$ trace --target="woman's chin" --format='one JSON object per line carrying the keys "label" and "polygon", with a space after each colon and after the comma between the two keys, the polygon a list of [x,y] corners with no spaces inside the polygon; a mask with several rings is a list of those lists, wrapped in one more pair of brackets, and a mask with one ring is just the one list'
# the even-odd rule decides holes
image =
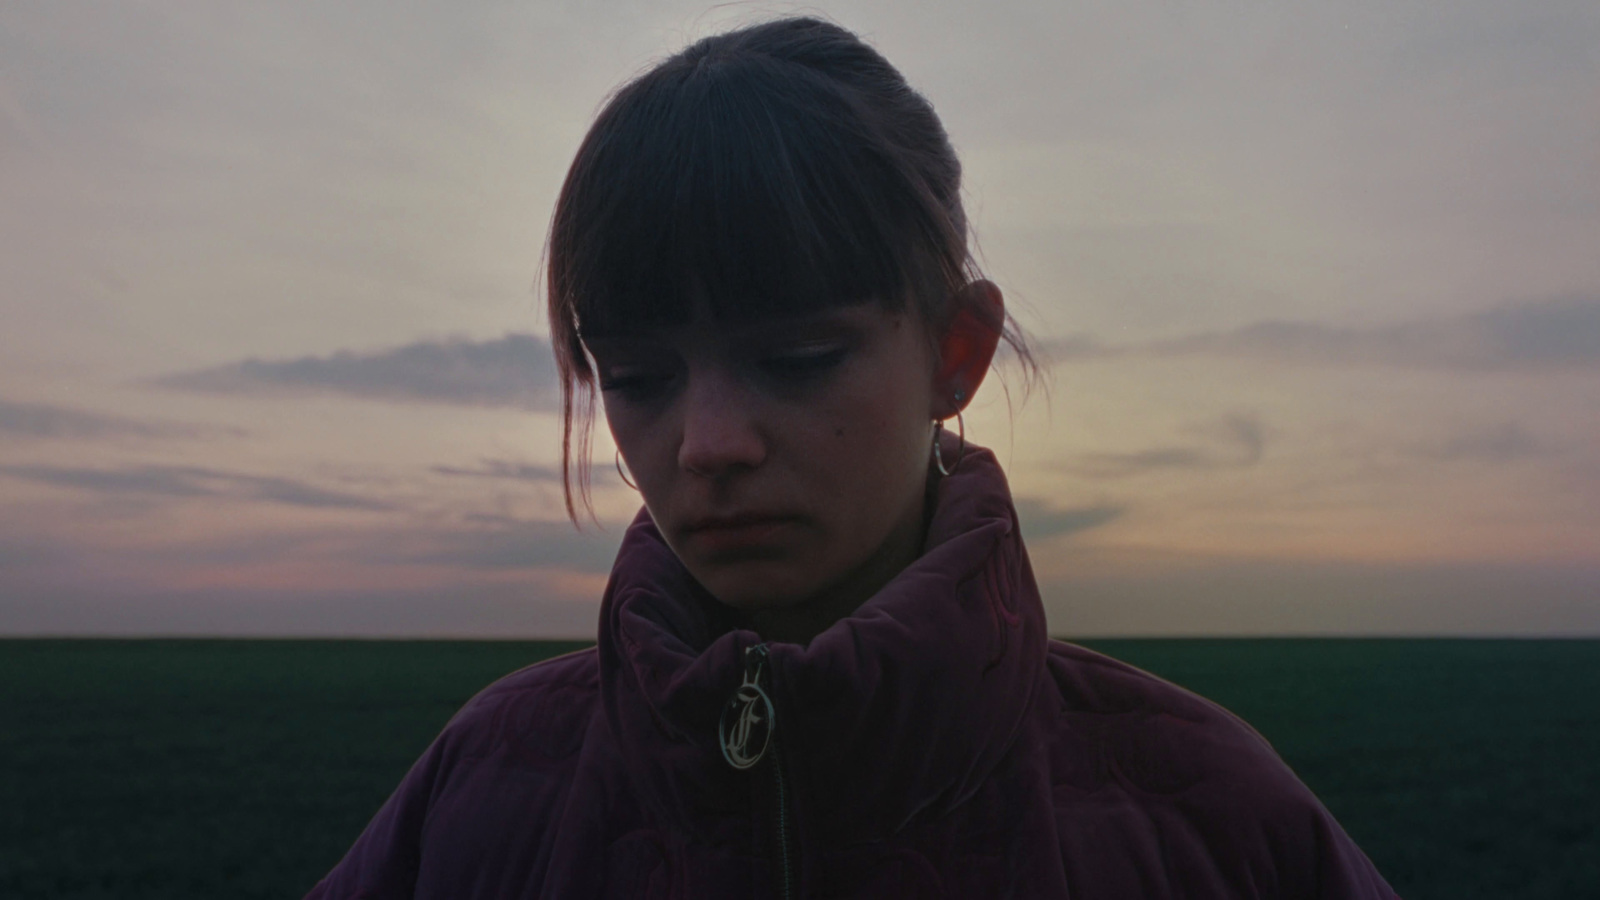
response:
{"label": "woman's chin", "polygon": [[740,611],[760,611],[788,609],[801,605],[818,590],[812,579],[799,580],[792,572],[782,571],[785,567],[752,563],[736,567],[719,566],[717,571],[696,577],[716,600],[725,606]]}

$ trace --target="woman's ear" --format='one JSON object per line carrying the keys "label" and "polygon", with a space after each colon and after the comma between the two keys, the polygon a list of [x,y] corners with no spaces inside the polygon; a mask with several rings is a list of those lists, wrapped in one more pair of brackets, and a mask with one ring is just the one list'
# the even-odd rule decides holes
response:
{"label": "woman's ear", "polygon": [[958,413],[970,402],[988,371],[1004,329],[1005,313],[1001,291],[992,281],[976,280],[965,285],[952,299],[951,313],[938,336],[939,358],[935,373],[934,399],[931,417],[942,420]]}

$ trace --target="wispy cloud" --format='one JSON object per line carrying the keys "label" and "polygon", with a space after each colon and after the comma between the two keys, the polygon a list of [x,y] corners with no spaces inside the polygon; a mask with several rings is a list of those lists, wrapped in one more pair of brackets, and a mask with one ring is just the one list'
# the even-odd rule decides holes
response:
{"label": "wispy cloud", "polygon": [[226,497],[312,508],[380,511],[393,509],[393,504],[340,492],[331,491],[289,478],[243,474],[189,466],[144,465],[105,469],[40,465],[0,465],[0,475],[53,486],[114,495],[144,495],[180,498],[203,497]]}
{"label": "wispy cloud", "polygon": [[1098,358],[1128,352],[1127,350],[1109,347],[1091,335],[1083,334],[1076,334],[1042,341],[1037,348],[1038,355],[1047,362],[1067,361]]}
{"label": "wispy cloud", "polygon": [[427,402],[542,410],[553,409],[559,393],[549,342],[529,334],[508,334],[496,340],[474,341],[462,338],[420,341],[397,348],[368,352],[341,351],[330,356],[307,356],[290,360],[249,360],[159,377],[148,383],[164,388],[220,394],[285,395],[331,394],[400,402]]}
{"label": "wispy cloud", "polygon": [[15,538],[0,534],[0,573],[9,570],[14,571],[39,565],[42,560],[60,555],[56,547],[49,543],[37,539]]}
{"label": "wispy cloud", "polygon": [[1296,364],[1335,365],[1370,365],[1464,371],[1537,371],[1600,367],[1600,300],[1590,297],[1567,297],[1456,316],[1418,319],[1393,325],[1361,328],[1288,320],[1266,320],[1227,331],[1199,333],[1169,340],[1110,346],[1081,335],[1045,342],[1044,349],[1050,358],[1063,361],[1131,355],[1228,357]]}
{"label": "wispy cloud", "polygon": [[221,427],[135,419],[43,404],[18,403],[0,399],[0,436],[37,439],[93,439],[126,437],[149,438],[204,438],[222,435],[237,436],[244,434],[241,430]]}
{"label": "wispy cloud", "polygon": [[502,460],[484,459],[477,468],[469,468],[441,465],[430,466],[429,471],[433,473],[446,476],[512,480],[542,483],[561,482],[561,471],[556,467]]}
{"label": "wispy cloud", "polygon": [[[476,467],[436,465],[429,467],[428,472],[449,477],[516,481],[530,483],[559,485],[562,480],[560,467],[511,460],[481,459]],[[615,468],[601,465],[592,467],[589,474],[592,483],[597,482],[613,483],[619,480]]]}
{"label": "wispy cloud", "polygon": [[1157,470],[1244,467],[1258,463],[1264,454],[1266,442],[1263,426],[1257,417],[1247,414],[1231,414],[1215,422],[1188,429],[1201,442],[1192,444],[1162,446],[1133,451],[1089,454],[1069,466],[1076,473],[1095,478],[1122,478]]}
{"label": "wispy cloud", "polygon": [[1417,456],[1440,461],[1471,461],[1493,463],[1506,463],[1541,456],[1551,451],[1547,445],[1516,422],[1506,422],[1495,425],[1461,430],[1438,442],[1422,446],[1417,449]]}
{"label": "wispy cloud", "polygon": [[1102,526],[1120,517],[1126,511],[1125,507],[1104,505],[1063,508],[1055,508],[1046,501],[1033,498],[1019,498],[1014,502],[1026,538],[1033,539],[1042,539],[1080,532]]}
{"label": "wispy cloud", "polygon": [[421,564],[483,570],[532,570],[550,568],[599,574],[609,573],[625,527],[620,526],[602,532],[577,530],[570,522],[519,519],[501,515],[475,514],[464,517],[464,525],[415,530],[349,548],[351,558],[367,564]]}

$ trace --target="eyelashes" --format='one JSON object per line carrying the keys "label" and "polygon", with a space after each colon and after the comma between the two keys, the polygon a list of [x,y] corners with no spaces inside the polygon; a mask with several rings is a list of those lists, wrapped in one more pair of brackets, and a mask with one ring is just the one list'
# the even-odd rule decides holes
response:
{"label": "eyelashes", "polygon": [[[779,388],[805,387],[827,376],[846,360],[851,349],[847,344],[829,343],[824,345],[809,346],[758,356],[750,362],[750,368],[757,379],[768,382]],[[630,400],[649,400],[668,393],[679,379],[682,371],[682,366],[646,366],[618,365],[608,368],[601,365],[598,380],[601,391]]]}
{"label": "eyelashes", "polygon": [[663,389],[672,378],[670,374],[651,372],[627,372],[622,374],[612,375],[601,374],[598,380],[602,392],[619,394],[631,397],[642,397]]}
{"label": "eyelashes", "polygon": [[794,379],[805,379],[824,374],[842,362],[848,349],[840,344],[817,348],[809,348],[803,351],[780,354],[763,359],[759,364],[764,371],[781,378]]}

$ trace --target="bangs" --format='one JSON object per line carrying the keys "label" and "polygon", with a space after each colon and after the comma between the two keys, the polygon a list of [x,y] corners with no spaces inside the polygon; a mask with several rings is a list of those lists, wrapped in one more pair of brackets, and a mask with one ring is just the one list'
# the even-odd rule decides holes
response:
{"label": "bangs", "polygon": [[549,271],[553,314],[558,306],[580,333],[629,333],[686,323],[702,303],[718,319],[750,320],[875,301],[898,311],[910,293],[943,287],[951,274],[922,248],[948,246],[948,224],[927,187],[907,181],[905,162],[887,156],[892,143],[869,131],[875,119],[862,100],[801,65],[755,54],[732,54],[667,65],[619,93],[596,121],[569,175],[552,224]]}

